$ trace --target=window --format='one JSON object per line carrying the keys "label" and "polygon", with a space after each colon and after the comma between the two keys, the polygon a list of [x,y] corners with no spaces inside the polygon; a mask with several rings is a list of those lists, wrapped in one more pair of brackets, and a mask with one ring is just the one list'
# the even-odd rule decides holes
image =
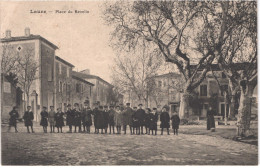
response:
{"label": "window", "polygon": [[220,92],[221,90],[221,96],[224,96],[224,93],[228,91],[228,85],[222,85],[221,88]]}
{"label": "window", "polygon": [[164,87],[166,87],[166,81],[164,81]]}
{"label": "window", "polygon": [[207,85],[200,85],[200,96],[207,96]]}
{"label": "window", "polygon": [[99,96],[99,88],[97,88],[97,96]]}
{"label": "window", "polygon": [[77,83],[76,86],[76,93],[80,93],[81,89],[81,84]]}
{"label": "window", "polygon": [[171,100],[174,101],[175,100],[175,96],[174,91],[171,91]]}
{"label": "window", "polygon": [[62,90],[63,88],[62,92],[65,92],[66,90],[66,83],[63,83],[63,87]]}
{"label": "window", "polygon": [[81,84],[81,93],[85,92],[84,91],[84,86],[85,85]]}
{"label": "window", "polygon": [[62,92],[62,83],[63,82],[59,81],[59,92]]}
{"label": "window", "polygon": [[71,68],[67,67],[67,77],[69,77],[70,73],[70,69]]}
{"label": "window", "polygon": [[222,71],[222,78],[226,78],[225,72],[224,74]]}
{"label": "window", "polygon": [[60,63],[59,66],[59,74],[62,74],[62,67]]}
{"label": "window", "polygon": [[49,63],[47,66],[47,75],[48,81],[52,81],[53,79],[53,68]]}
{"label": "window", "polygon": [[162,81],[158,81],[158,87],[162,87]]}

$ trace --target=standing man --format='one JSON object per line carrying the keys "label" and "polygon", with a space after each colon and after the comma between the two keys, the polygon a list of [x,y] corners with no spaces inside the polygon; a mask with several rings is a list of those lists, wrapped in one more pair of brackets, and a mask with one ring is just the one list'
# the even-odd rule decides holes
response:
{"label": "standing man", "polygon": [[155,135],[157,135],[157,124],[158,118],[157,109],[155,108],[154,107],[152,113],[149,114],[150,125],[149,126],[149,134],[151,129],[152,130],[152,134],[153,136],[153,131],[155,131]]}
{"label": "standing man", "polygon": [[30,133],[29,128],[30,126],[31,128],[31,132],[34,133],[33,128],[33,124],[32,120],[34,119],[34,115],[32,111],[31,110],[31,106],[27,106],[27,111],[25,111],[23,118],[24,119],[24,123],[27,128],[27,132]]}
{"label": "standing man", "polygon": [[71,104],[68,104],[67,107],[68,108],[66,114],[66,125],[70,126],[69,127],[69,132],[67,133],[72,133],[72,126],[74,125],[73,121],[74,123],[74,116],[75,118],[74,110],[71,109]]}
{"label": "standing man", "polygon": [[83,130],[84,132],[87,131],[87,133],[90,133],[90,127],[92,124],[92,118],[91,116],[92,112],[90,108],[88,103],[86,102],[84,102],[84,107],[82,112],[82,116]]}
{"label": "standing man", "polygon": [[104,106],[104,113],[103,111],[104,119],[104,124],[105,134],[107,134],[107,130],[109,121],[109,115],[108,110],[109,112],[108,107],[109,106]]}
{"label": "standing man", "polygon": [[161,131],[161,135],[163,135],[163,129],[166,128],[167,130],[167,134],[170,135],[169,132],[169,128],[170,126],[169,121],[170,123],[170,118],[169,114],[167,110],[167,108],[165,105],[162,110],[162,112],[160,116],[161,125],[160,123]]}
{"label": "standing man", "polygon": [[15,107],[14,105],[13,110],[8,114],[10,115],[9,124],[8,132],[10,132],[11,127],[14,126],[16,134],[18,132],[17,129],[17,120],[19,116],[17,109],[16,105]]}
{"label": "standing man", "polygon": [[80,134],[81,130],[81,112],[79,108],[79,104],[77,103],[75,103],[74,106],[75,109],[74,110],[75,117],[74,118],[74,124],[75,128],[74,132],[76,133],[76,129],[78,126],[78,131]]}
{"label": "standing man", "polygon": [[135,129],[136,131],[136,135],[137,133],[137,129],[139,126],[138,119],[134,116],[136,116],[137,107],[133,107],[133,113],[132,117],[133,129],[133,134],[135,134]]}
{"label": "standing man", "polygon": [[93,110],[94,119],[94,123],[95,131],[94,133],[98,133],[97,124],[97,116],[99,112],[98,108],[98,104],[96,103],[93,105],[95,106]]}
{"label": "standing man", "polygon": [[215,113],[210,105],[209,108],[207,111],[207,130],[212,130],[212,132],[215,128],[215,126],[214,113]]}
{"label": "standing man", "polygon": [[54,106],[50,106],[50,111],[48,115],[49,119],[50,129],[51,129],[51,133],[54,133],[55,131],[55,116],[56,112],[54,110]]}
{"label": "standing man", "polygon": [[123,113],[122,112],[123,120],[123,124],[124,134],[126,134],[127,125],[129,125],[130,129],[130,133],[132,136],[132,132],[133,120],[132,122],[133,111],[131,107],[130,108],[130,103],[126,103],[126,107]]}
{"label": "standing man", "polygon": [[111,134],[111,126],[113,130],[113,134],[115,134],[114,127],[115,123],[114,120],[115,110],[114,112],[114,108],[112,105],[108,108],[110,108],[108,112],[109,118],[109,123],[108,121],[109,127],[109,134]]}
{"label": "standing man", "polygon": [[43,129],[44,133],[47,133],[48,119],[48,115],[47,108],[45,107],[43,107],[43,111],[40,113],[41,117],[40,125],[44,128]]}
{"label": "standing man", "polygon": [[138,105],[139,109],[136,111],[136,115],[138,116],[136,116],[139,122],[139,127],[140,125],[139,130],[139,136],[140,134],[140,126],[141,128],[141,134],[145,134],[143,132],[143,128],[145,125],[145,112],[142,108],[143,105],[141,104]]}

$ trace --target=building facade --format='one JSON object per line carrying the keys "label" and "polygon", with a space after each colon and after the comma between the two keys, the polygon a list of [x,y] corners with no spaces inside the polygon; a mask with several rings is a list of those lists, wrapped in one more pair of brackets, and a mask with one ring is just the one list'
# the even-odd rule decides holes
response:
{"label": "building facade", "polygon": [[74,65],[73,65],[61,58],[57,56],[56,55],[55,60],[56,83],[55,85],[56,89],[55,90],[55,98],[56,102],[55,107],[57,107],[62,108],[63,112],[65,110],[67,105],[72,101],[71,98],[70,94],[72,86],[72,70],[74,67]]}
{"label": "building facade", "polygon": [[101,105],[109,105],[108,98],[109,89],[114,86],[112,85],[103,79],[99,77],[94,75],[90,75],[89,70],[84,70],[80,72],[76,72],[74,71],[72,72],[74,76],[76,76],[90,82],[90,83],[94,84],[92,94],[92,103],[97,103]]}
{"label": "building facade", "polygon": [[33,81],[29,90],[29,97],[23,95],[23,107],[28,105],[32,106],[32,109],[35,115],[35,120],[38,121],[40,120],[39,112],[43,105],[44,106],[48,107],[55,104],[55,86],[54,88],[55,83],[55,51],[58,47],[46,39],[39,35],[34,35],[30,34],[30,29],[26,27],[24,36],[14,37],[11,36],[11,31],[9,30],[6,31],[6,37],[1,39],[1,45],[8,45],[18,57],[23,58],[29,55],[33,58],[38,66],[36,73],[36,77],[34,81]]}

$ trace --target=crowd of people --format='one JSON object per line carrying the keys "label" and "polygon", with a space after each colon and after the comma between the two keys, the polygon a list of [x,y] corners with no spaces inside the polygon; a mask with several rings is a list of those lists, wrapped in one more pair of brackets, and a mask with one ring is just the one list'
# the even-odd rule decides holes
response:
{"label": "crowd of people", "polygon": [[[169,130],[170,126],[170,120],[172,120],[172,127],[174,135],[178,135],[178,131],[180,122],[180,118],[175,111],[170,118],[167,106],[163,107],[161,112],[159,114],[156,108],[151,109],[149,108],[143,109],[143,105],[139,103],[138,108],[136,107],[131,108],[128,102],[125,107],[123,105],[119,106],[100,106],[97,104],[95,104],[93,109],[91,109],[88,103],[84,103],[84,106],[81,110],[78,103],[74,103],[74,108],[69,104],[65,113],[59,107],[56,112],[53,106],[50,106],[50,111],[48,112],[45,106],[40,114],[41,118],[40,124],[43,128],[43,132],[47,134],[47,127],[50,126],[50,133],[54,133],[56,127],[58,133],[62,133],[65,125],[65,121],[69,129],[68,133],[77,132],[90,133],[90,127],[94,124],[95,129],[94,133],[97,134],[101,133],[102,134],[121,134],[122,129],[126,135],[127,129],[127,125],[130,129],[130,135],[136,134],[137,135],[148,134],[157,135],[157,126],[158,118],[160,118],[161,135],[163,135],[164,129],[166,129],[169,136],[170,134]],[[30,133],[30,128],[32,133],[34,133],[33,126],[34,115],[31,109],[31,106],[28,106],[23,116],[24,123],[27,128],[27,132]],[[9,132],[12,125],[15,129],[15,132],[17,132],[17,120],[19,116],[17,111],[17,107],[14,107],[10,113]]]}

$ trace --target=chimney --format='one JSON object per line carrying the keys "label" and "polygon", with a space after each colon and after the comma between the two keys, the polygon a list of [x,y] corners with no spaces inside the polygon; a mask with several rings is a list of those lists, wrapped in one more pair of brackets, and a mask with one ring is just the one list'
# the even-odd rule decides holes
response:
{"label": "chimney", "polygon": [[11,30],[6,30],[6,38],[11,38]]}
{"label": "chimney", "polygon": [[81,73],[88,74],[89,75],[90,74],[90,70],[88,69],[84,69],[86,70],[82,70]]}
{"label": "chimney", "polygon": [[25,36],[28,36],[26,37],[30,36],[30,29],[31,28],[27,27],[25,29]]}

